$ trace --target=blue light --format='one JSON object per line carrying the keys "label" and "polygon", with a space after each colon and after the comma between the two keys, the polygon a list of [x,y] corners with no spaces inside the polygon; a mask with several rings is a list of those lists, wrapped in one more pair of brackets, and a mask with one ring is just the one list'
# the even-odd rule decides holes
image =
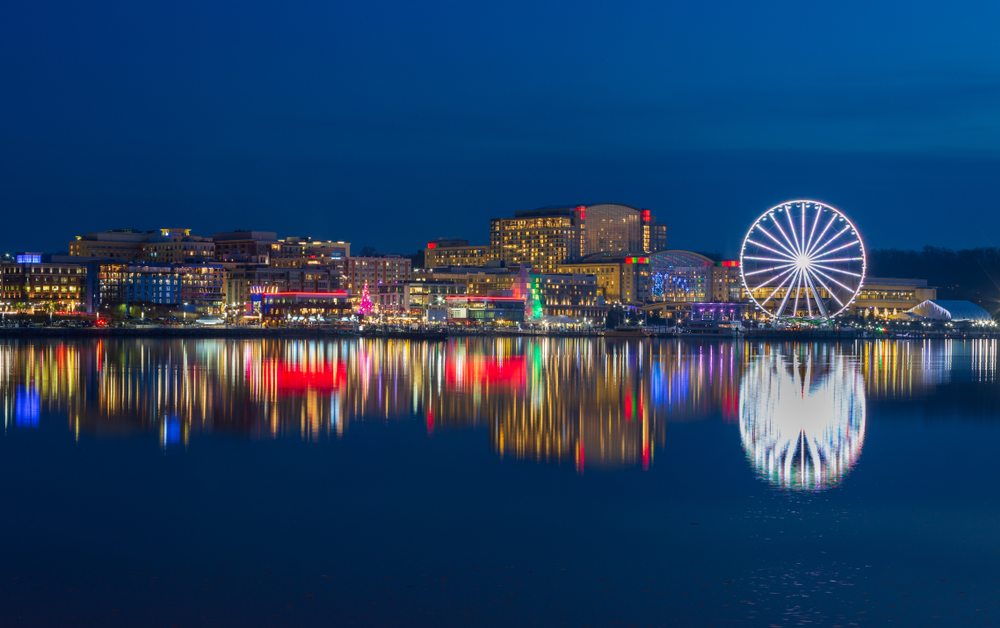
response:
{"label": "blue light", "polygon": [[40,396],[37,389],[31,389],[24,387],[18,387],[15,396],[15,425],[18,427],[35,429],[39,427],[40,409]]}

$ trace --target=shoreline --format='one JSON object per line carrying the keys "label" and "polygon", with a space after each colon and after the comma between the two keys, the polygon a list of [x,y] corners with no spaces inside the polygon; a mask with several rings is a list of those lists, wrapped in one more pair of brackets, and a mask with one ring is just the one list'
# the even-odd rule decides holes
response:
{"label": "shoreline", "polygon": [[[257,328],[237,327],[215,328],[144,328],[140,329],[98,328],[23,327],[19,328],[0,328],[0,339],[41,338],[152,338],[177,339],[194,338],[198,339],[227,338],[322,338],[326,339],[377,338],[440,341],[452,338],[487,337],[605,338],[601,333],[476,332],[459,330],[452,330],[376,333],[347,333],[321,328]],[[890,340],[983,339],[997,339],[1000,335],[996,332],[972,332],[926,333],[908,337],[892,334],[865,337],[855,332],[811,330],[751,330],[739,336],[723,336],[703,334],[686,334],[654,338],[607,338],[611,342],[628,342],[652,340],[800,340],[805,341]]]}

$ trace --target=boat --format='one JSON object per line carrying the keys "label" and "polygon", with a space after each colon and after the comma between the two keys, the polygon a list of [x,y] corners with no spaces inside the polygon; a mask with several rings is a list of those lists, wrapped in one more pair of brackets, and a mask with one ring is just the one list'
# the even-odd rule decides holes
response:
{"label": "boat", "polygon": [[653,332],[645,327],[637,326],[619,326],[604,332],[604,337],[609,339],[648,338],[653,337]]}

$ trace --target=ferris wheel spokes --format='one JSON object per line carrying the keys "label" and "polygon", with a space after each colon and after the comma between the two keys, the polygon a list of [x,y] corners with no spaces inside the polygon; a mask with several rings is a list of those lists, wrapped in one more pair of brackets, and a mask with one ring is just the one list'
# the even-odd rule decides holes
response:
{"label": "ferris wheel spokes", "polygon": [[[775,318],[803,318],[828,320],[841,314],[857,297],[864,279],[866,264],[864,246],[853,224],[837,209],[817,201],[792,201],[770,208],[759,217],[745,237],[740,257],[740,270],[747,293],[758,308]],[[834,228],[838,221],[845,223],[841,228]],[[828,221],[822,217],[828,211],[831,215]],[[764,233],[767,241],[759,236],[758,232]]]}

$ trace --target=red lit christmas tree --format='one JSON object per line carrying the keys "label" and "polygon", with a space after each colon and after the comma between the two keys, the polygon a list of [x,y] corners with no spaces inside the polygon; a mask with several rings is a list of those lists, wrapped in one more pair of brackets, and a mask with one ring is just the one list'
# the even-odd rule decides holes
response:
{"label": "red lit christmas tree", "polygon": [[364,286],[360,302],[357,309],[357,313],[361,316],[366,316],[370,314],[374,311],[374,307],[370,298],[369,288],[367,282]]}

